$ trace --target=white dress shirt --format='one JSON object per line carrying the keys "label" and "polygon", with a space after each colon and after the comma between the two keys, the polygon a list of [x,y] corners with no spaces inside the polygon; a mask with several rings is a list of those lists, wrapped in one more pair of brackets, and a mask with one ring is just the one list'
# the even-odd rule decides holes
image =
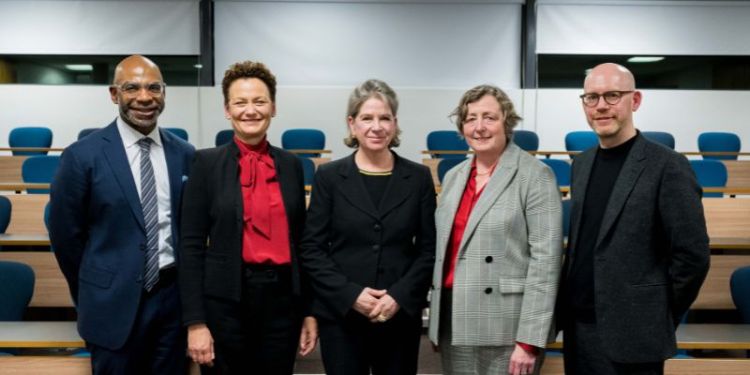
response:
{"label": "white dress shirt", "polygon": [[138,193],[140,199],[141,193],[140,148],[137,143],[142,138],[147,137],[153,140],[150,149],[150,157],[153,168],[156,185],[158,206],[158,253],[160,270],[175,263],[175,258],[171,240],[171,205],[169,179],[164,147],[159,132],[158,126],[149,134],[145,136],[128,125],[118,115],[117,126],[126,152],[127,158]]}

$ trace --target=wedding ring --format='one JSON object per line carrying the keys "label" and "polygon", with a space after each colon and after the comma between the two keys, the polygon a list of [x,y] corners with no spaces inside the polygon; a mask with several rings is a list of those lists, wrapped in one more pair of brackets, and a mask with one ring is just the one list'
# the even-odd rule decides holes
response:
{"label": "wedding ring", "polygon": [[377,321],[383,323],[387,321],[388,319],[387,315],[381,314],[377,316]]}

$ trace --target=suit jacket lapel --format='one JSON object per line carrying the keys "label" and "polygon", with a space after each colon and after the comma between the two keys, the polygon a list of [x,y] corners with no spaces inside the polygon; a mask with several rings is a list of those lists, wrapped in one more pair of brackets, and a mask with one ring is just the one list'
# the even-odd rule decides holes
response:
{"label": "suit jacket lapel", "polygon": [[646,143],[643,139],[638,136],[624,163],[619,175],[616,181],[604,214],[595,247],[597,249],[601,242],[614,223],[642,172],[645,165],[646,154],[644,151]]}
{"label": "suit jacket lapel", "polygon": [[471,166],[470,160],[454,168],[459,168],[456,173],[456,177],[451,180],[450,183],[443,184],[441,193],[439,198],[441,209],[440,215],[435,215],[436,223],[438,228],[443,228],[445,229],[437,234],[441,237],[437,239],[437,252],[438,258],[442,258],[447,248],[448,243],[452,230],[453,222],[470,174]]}
{"label": "suit jacket lapel", "polygon": [[143,216],[143,212],[140,200],[127,157],[116,123],[115,121],[105,128],[101,135],[104,142],[109,143],[102,148],[106,159],[110,166],[112,174],[114,175],[133,213],[141,228],[145,232],[145,225]]}
{"label": "suit jacket lapel", "polygon": [[270,147],[269,153],[273,159],[278,179],[283,202],[289,223],[288,223],[290,230],[295,227],[291,221],[291,213],[294,212],[293,201],[295,197],[293,188],[299,184],[299,177],[295,175],[292,166],[285,163],[281,164],[281,159],[278,155],[278,148],[269,145]]}
{"label": "suit jacket lapel", "polygon": [[572,201],[571,203],[570,222],[568,244],[568,249],[575,249],[575,247],[580,226],[580,222],[583,206],[583,199],[576,199],[577,197],[582,198],[586,196],[587,187],[591,172],[598,148],[598,146],[589,151],[582,153],[576,156],[573,162],[575,169],[570,193]]}
{"label": "suit jacket lapel", "polygon": [[495,170],[490,179],[485,186],[484,190],[475,205],[470,214],[459,249],[459,254],[463,253],[468,240],[473,234],[482,217],[484,216],[501,194],[508,186],[516,174],[518,166],[518,161],[521,151],[519,147],[512,143],[508,143]]}
{"label": "suit jacket lapel", "polygon": [[225,154],[222,160],[222,181],[216,182],[222,184],[227,184],[216,191],[228,192],[228,196],[225,198],[234,200],[235,212],[240,234],[242,233],[244,222],[244,204],[239,177],[239,148],[233,140],[222,146]]}
{"label": "suit jacket lapel", "polygon": [[172,216],[172,225],[175,226],[179,211],[179,206],[181,202],[180,196],[181,192],[183,171],[183,157],[179,151],[178,147],[164,129],[159,129],[160,136],[163,144],[168,173]]}
{"label": "suit jacket lapel", "polygon": [[346,162],[339,167],[338,172],[342,180],[339,190],[347,201],[355,207],[374,218],[379,219],[378,211],[375,206],[365,187],[355,162],[354,153],[347,157]]}
{"label": "suit jacket lapel", "polygon": [[399,156],[393,151],[394,159],[394,168],[379,206],[378,212],[381,219],[387,215],[391,211],[405,201],[410,196],[414,189],[403,188],[408,185],[408,182],[412,171],[407,168]]}

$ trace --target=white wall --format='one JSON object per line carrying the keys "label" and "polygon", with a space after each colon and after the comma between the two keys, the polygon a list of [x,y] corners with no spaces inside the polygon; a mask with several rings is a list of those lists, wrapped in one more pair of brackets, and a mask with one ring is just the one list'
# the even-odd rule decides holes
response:
{"label": "white wall", "polygon": [[[78,132],[82,128],[104,126],[113,120],[117,114],[117,108],[110,100],[106,86],[72,86],[0,85],[0,146],[7,147],[8,132],[14,127],[24,125],[46,125],[54,130],[53,147],[64,147],[75,140]],[[677,149],[681,151],[697,151],[697,134],[706,131],[731,131],[740,135],[746,152],[750,146],[750,128],[746,111],[750,98],[750,91],[737,91],[643,90],[643,104],[635,116],[635,124],[639,129],[669,131],[675,136]],[[300,87],[281,86],[277,94],[278,116],[273,120],[268,139],[278,146],[283,129],[299,127],[310,127],[322,129],[327,134],[327,148],[332,149],[334,158],[342,157],[351,152],[341,141],[346,134],[344,115],[350,88]],[[564,136],[568,131],[588,129],[578,96],[580,89],[551,89],[529,90],[512,89],[508,92],[524,119],[520,127],[536,131],[540,137],[540,148],[547,150],[564,150]],[[429,131],[441,129],[455,129],[447,117],[458,101],[463,91],[458,89],[419,89],[395,87],[401,102],[399,121],[403,131],[402,144],[397,150],[401,155],[416,161],[422,160],[426,136]],[[221,88],[168,87],[166,108],[158,124],[164,126],[178,126],[188,130],[192,143],[200,148],[212,146],[216,131],[229,128],[229,123],[223,116]]]}

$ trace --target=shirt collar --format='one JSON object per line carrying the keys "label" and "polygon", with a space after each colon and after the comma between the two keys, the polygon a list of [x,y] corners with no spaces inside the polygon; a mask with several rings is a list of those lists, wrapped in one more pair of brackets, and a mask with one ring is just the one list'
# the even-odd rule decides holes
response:
{"label": "shirt collar", "polygon": [[132,128],[132,127],[125,123],[122,117],[118,116],[116,121],[118,129],[124,145],[127,148],[134,145],[142,138],[146,137],[151,138],[154,143],[155,144],[161,147],[162,143],[161,138],[159,134],[159,129],[158,125],[146,136]]}

